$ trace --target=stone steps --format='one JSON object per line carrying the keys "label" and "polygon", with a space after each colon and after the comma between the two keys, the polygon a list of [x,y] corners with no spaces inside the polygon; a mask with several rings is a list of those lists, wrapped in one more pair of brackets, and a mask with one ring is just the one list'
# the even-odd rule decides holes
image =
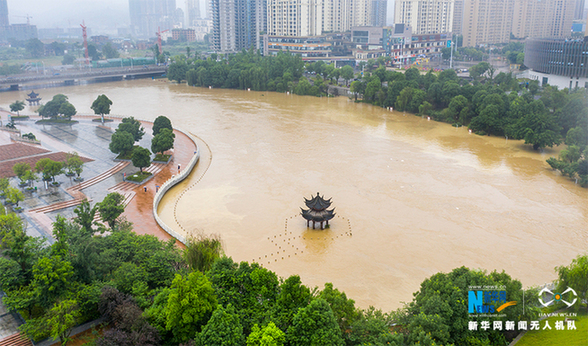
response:
{"label": "stone steps", "polygon": [[32,346],[32,344],[30,340],[24,336],[23,335],[22,337],[20,333],[18,333],[7,337],[0,340],[0,346]]}

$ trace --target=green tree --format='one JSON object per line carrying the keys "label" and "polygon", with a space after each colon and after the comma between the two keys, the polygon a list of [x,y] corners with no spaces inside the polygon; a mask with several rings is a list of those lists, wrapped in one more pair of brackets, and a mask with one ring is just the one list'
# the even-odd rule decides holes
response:
{"label": "green tree", "polygon": [[155,120],[154,119],[152,131],[153,129],[153,136],[156,136],[161,130],[165,128],[173,131],[173,128],[171,122],[167,117],[163,116],[158,116]]}
{"label": "green tree", "polygon": [[119,52],[114,48],[110,42],[107,42],[102,48],[102,52],[104,55],[106,59],[120,58],[119,57]]}
{"label": "green tree", "polygon": [[81,204],[77,206],[74,210],[74,212],[76,215],[73,220],[76,223],[81,227],[83,232],[88,235],[93,235],[94,231],[92,227],[94,224],[94,220],[96,212],[98,209],[98,204],[91,208],[89,201],[86,199],[84,199]]}
{"label": "green tree", "polygon": [[166,322],[166,329],[172,332],[177,342],[185,342],[195,337],[198,332],[208,321],[212,313],[217,307],[217,298],[210,282],[201,272],[192,272],[186,276],[176,275],[172,283],[165,310]]}
{"label": "green tree", "polygon": [[23,110],[25,107],[25,103],[22,101],[18,100],[11,104],[10,103],[10,108],[11,112],[16,112],[18,116],[19,114],[19,112]]}
{"label": "green tree", "polygon": [[348,299],[345,293],[333,288],[333,283],[325,283],[324,289],[319,293],[318,298],[321,298],[328,302],[341,331],[349,330],[352,323],[357,320],[359,316],[354,305],[354,300]]}
{"label": "green tree", "polygon": [[24,196],[23,192],[18,189],[10,187],[6,190],[6,200],[10,203],[14,204],[17,208],[19,203],[20,202],[24,200]]}
{"label": "green tree", "polygon": [[71,340],[70,336],[74,326],[77,325],[81,314],[79,308],[77,301],[71,299],[62,301],[54,305],[54,306],[49,312],[47,321],[50,328],[50,336],[55,339],[59,338],[62,346],[64,346]]}
{"label": "green tree", "polygon": [[31,284],[35,297],[42,307],[48,308],[61,297],[71,290],[73,283],[72,279],[74,274],[72,264],[59,255],[42,257],[33,267],[33,280]]}
{"label": "green tree", "polygon": [[269,322],[268,325],[260,329],[258,325],[256,324],[253,326],[252,331],[247,338],[246,342],[247,346],[285,346],[286,338],[284,332],[279,329],[273,322]]}
{"label": "green tree", "polygon": [[126,155],[133,150],[134,140],[133,135],[125,131],[116,130],[111,137],[111,141],[109,145],[110,151],[116,154]]}
{"label": "green tree", "polygon": [[391,345],[398,346],[405,345],[403,336],[400,334],[392,333],[390,327],[394,322],[392,316],[383,313],[371,306],[369,309],[358,312],[358,317],[351,325],[350,332],[346,334],[346,339],[348,340],[348,344],[357,345]]}
{"label": "green tree", "polygon": [[[572,260],[571,264],[567,266],[561,266],[554,268],[558,273],[558,292],[564,292],[569,287],[573,288],[576,292],[578,296],[578,302],[582,302],[588,299],[588,254],[583,254]],[[579,308],[582,304],[575,304],[575,309]]]}
{"label": "green tree", "polygon": [[50,160],[45,164],[43,168],[43,172],[44,176],[45,174],[49,177],[51,177],[52,181],[55,182],[55,177],[59,175],[64,173],[64,164],[61,162]]}
{"label": "green tree", "polygon": [[166,151],[173,148],[174,143],[175,135],[171,129],[163,128],[158,134],[153,137],[152,142],[151,148],[152,152],[156,153],[158,152],[162,154]]}
{"label": "green tree", "polygon": [[107,195],[98,205],[98,210],[103,221],[107,223],[111,229],[114,229],[115,224],[118,217],[123,213],[125,208],[122,203],[124,200],[124,196],[116,192],[112,192]]}
{"label": "green tree", "polygon": [[59,339],[62,346],[68,345],[66,344],[71,341],[70,337],[74,326],[78,324],[81,315],[77,301],[72,299],[68,299],[55,303],[53,307],[43,316],[27,322],[18,329],[30,338],[35,339],[47,335],[55,339]]}
{"label": "green tree", "polygon": [[122,119],[122,122],[118,126],[117,131],[124,131],[130,133],[133,137],[135,142],[140,141],[145,133],[144,129],[141,125],[140,121],[137,120],[133,117],[126,117]]}
{"label": "green tree", "polygon": [[18,163],[13,166],[13,170],[15,174],[21,181],[21,183],[24,183],[26,179],[25,177],[27,173],[27,172],[31,171],[31,166],[27,163],[19,162],[21,163]]}
{"label": "green tree", "polygon": [[122,292],[128,294],[132,293],[135,285],[139,282],[144,281],[147,277],[147,272],[142,268],[133,263],[125,262],[116,270],[112,274],[112,278],[117,289]]}
{"label": "green tree", "polygon": [[348,65],[341,67],[341,77],[345,80],[347,87],[349,84],[349,80],[353,79],[354,77],[354,71],[352,67]]}
{"label": "green tree", "polygon": [[519,120],[516,126],[517,130],[515,133],[516,139],[524,139],[526,144],[532,144],[534,150],[546,147],[553,147],[553,145],[558,145],[563,141],[560,134],[561,128],[557,123],[555,117],[545,112],[537,113],[534,112],[526,115],[521,119]]}
{"label": "green tree", "polygon": [[97,97],[93,102],[91,106],[91,108],[95,113],[96,114],[101,116],[102,122],[104,122],[104,115],[106,115],[110,114],[110,107],[112,104],[112,102],[106,95],[102,94]]}
{"label": "green tree", "polygon": [[245,343],[245,339],[242,326],[239,317],[232,306],[228,305],[226,309],[220,306],[213,312],[211,317],[207,324],[203,327],[201,332],[198,337],[201,345],[212,346],[241,346]]}
{"label": "green tree", "polygon": [[151,165],[151,152],[147,149],[142,147],[138,147],[133,150],[133,152],[131,158],[132,163],[135,167],[139,168],[142,173],[142,169]]}
{"label": "green tree", "polygon": [[76,152],[71,152],[73,153],[68,153],[65,165],[68,171],[68,173],[75,173],[79,177],[80,175],[83,171],[83,167],[84,163],[83,162],[80,158],[78,153]]}
{"label": "green tree", "polygon": [[27,51],[33,59],[34,58],[39,58],[44,55],[44,45],[39,39],[35,38],[31,38],[26,42],[25,47]]}
{"label": "green tree", "polygon": [[71,117],[77,113],[77,111],[74,106],[70,103],[68,102],[64,102],[60,107],[58,112],[69,119],[71,119]]}
{"label": "green tree", "polygon": [[192,236],[187,238],[186,246],[182,253],[182,257],[190,269],[194,271],[206,272],[211,269],[213,263],[223,255],[222,243],[220,237],[215,235],[207,236],[200,234],[196,237]]}
{"label": "green tree", "polygon": [[0,290],[7,291],[17,288],[23,284],[25,280],[24,274],[19,264],[15,260],[2,257],[0,257]]}
{"label": "green tree", "polygon": [[299,310],[307,306],[311,300],[311,294],[309,288],[303,285],[302,284],[299,275],[293,275],[284,281],[280,287],[279,293],[277,297],[276,306],[276,310],[273,314],[273,319],[282,330],[287,330],[292,324],[294,317]]}
{"label": "green tree", "polygon": [[344,343],[341,333],[329,304],[323,299],[319,298],[314,300],[306,307],[298,311],[294,318],[292,326],[288,328],[287,337],[289,344],[293,346],[324,345],[342,346]]}
{"label": "green tree", "polygon": [[173,81],[175,80],[179,84],[182,80],[186,80],[186,75],[188,71],[188,66],[185,62],[181,61],[183,62],[178,62],[172,63],[169,67],[167,72],[167,76],[169,80]]}
{"label": "green tree", "polygon": [[62,60],[62,65],[71,65],[73,64],[75,60],[75,56],[72,54],[68,54],[70,53],[66,54],[65,54]]}

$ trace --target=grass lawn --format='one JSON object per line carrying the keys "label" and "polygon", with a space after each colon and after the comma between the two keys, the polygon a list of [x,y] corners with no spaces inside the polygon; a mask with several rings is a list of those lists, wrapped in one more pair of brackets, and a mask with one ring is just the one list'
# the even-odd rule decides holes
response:
{"label": "grass lawn", "polygon": [[146,179],[152,175],[152,173],[146,172],[140,172],[140,171],[129,175],[127,175],[126,180],[136,182],[141,182]]}
{"label": "grass lawn", "polygon": [[172,155],[167,155],[157,154],[153,160],[155,162],[167,162],[171,156]]}
{"label": "grass lawn", "polygon": [[[571,319],[575,319],[576,330],[567,330],[567,327],[564,321],[564,330],[555,330],[555,322],[565,320],[565,316],[551,317],[547,319],[552,329],[538,330],[528,331],[515,346],[583,346],[588,345],[588,315],[584,306],[578,313],[576,317],[571,317]],[[545,320],[540,322],[540,328],[545,327]]]}
{"label": "grass lawn", "polygon": [[55,124],[76,124],[79,122],[78,121],[63,119],[43,119],[35,122],[35,124],[50,124],[48,125]]}

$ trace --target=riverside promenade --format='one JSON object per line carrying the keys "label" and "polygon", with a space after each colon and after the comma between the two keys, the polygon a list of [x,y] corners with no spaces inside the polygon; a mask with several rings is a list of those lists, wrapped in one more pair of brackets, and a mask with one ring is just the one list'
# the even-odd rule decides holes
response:
{"label": "riverside promenade", "polygon": [[[10,174],[10,169],[3,167],[21,160],[30,162],[33,167],[39,155],[53,155],[75,151],[86,161],[82,175],[84,182],[76,183],[70,178],[64,175],[58,176],[56,180],[62,183],[58,188],[50,187],[46,188],[42,182],[36,182],[37,191],[25,193],[25,200],[18,205],[25,209],[21,215],[27,222],[27,234],[44,237],[52,242],[51,231],[53,222],[58,214],[69,218],[75,217],[73,210],[86,197],[92,205],[102,200],[110,192],[118,192],[125,196],[126,207],[123,216],[134,225],[134,231],[138,234],[151,234],[165,241],[173,238],[157,224],[154,218],[152,208],[156,188],[175,175],[179,174],[178,168],[187,167],[197,148],[193,141],[181,131],[175,130],[176,137],[174,147],[170,152],[174,156],[168,164],[156,163],[145,169],[155,175],[145,183],[140,185],[122,180],[124,174],[129,175],[139,170],[129,162],[114,162],[115,155],[108,150],[109,138],[118,125],[122,117],[115,116],[106,118],[114,121],[103,123],[91,121],[98,117],[94,115],[73,116],[77,124],[42,125],[34,123],[42,118],[30,115],[28,120],[14,122],[21,133],[33,133],[41,143],[40,145],[17,142],[18,146],[25,148],[23,156],[3,161],[0,153],[0,172],[4,171]],[[152,122],[141,121],[146,133],[138,144],[149,149],[152,137]],[[0,146],[15,144],[14,133],[0,131]],[[0,117],[3,123],[7,122],[9,112],[0,111]],[[18,178],[11,178],[11,185],[16,186]],[[10,146],[9,151],[14,151]]]}

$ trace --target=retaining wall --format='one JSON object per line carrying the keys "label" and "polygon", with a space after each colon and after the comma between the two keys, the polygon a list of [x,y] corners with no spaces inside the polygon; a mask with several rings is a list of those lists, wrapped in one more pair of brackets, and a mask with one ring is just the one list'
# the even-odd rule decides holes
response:
{"label": "retaining wall", "polygon": [[157,212],[159,204],[165,193],[174,186],[182,181],[190,174],[200,157],[200,151],[195,139],[192,135],[181,130],[175,129],[181,132],[193,141],[196,147],[196,152],[185,168],[178,174],[169,179],[161,186],[156,194],[155,194],[153,202],[153,214],[156,221],[161,228],[173,237],[182,243],[186,245],[186,240],[185,236],[179,234],[161,220]]}

